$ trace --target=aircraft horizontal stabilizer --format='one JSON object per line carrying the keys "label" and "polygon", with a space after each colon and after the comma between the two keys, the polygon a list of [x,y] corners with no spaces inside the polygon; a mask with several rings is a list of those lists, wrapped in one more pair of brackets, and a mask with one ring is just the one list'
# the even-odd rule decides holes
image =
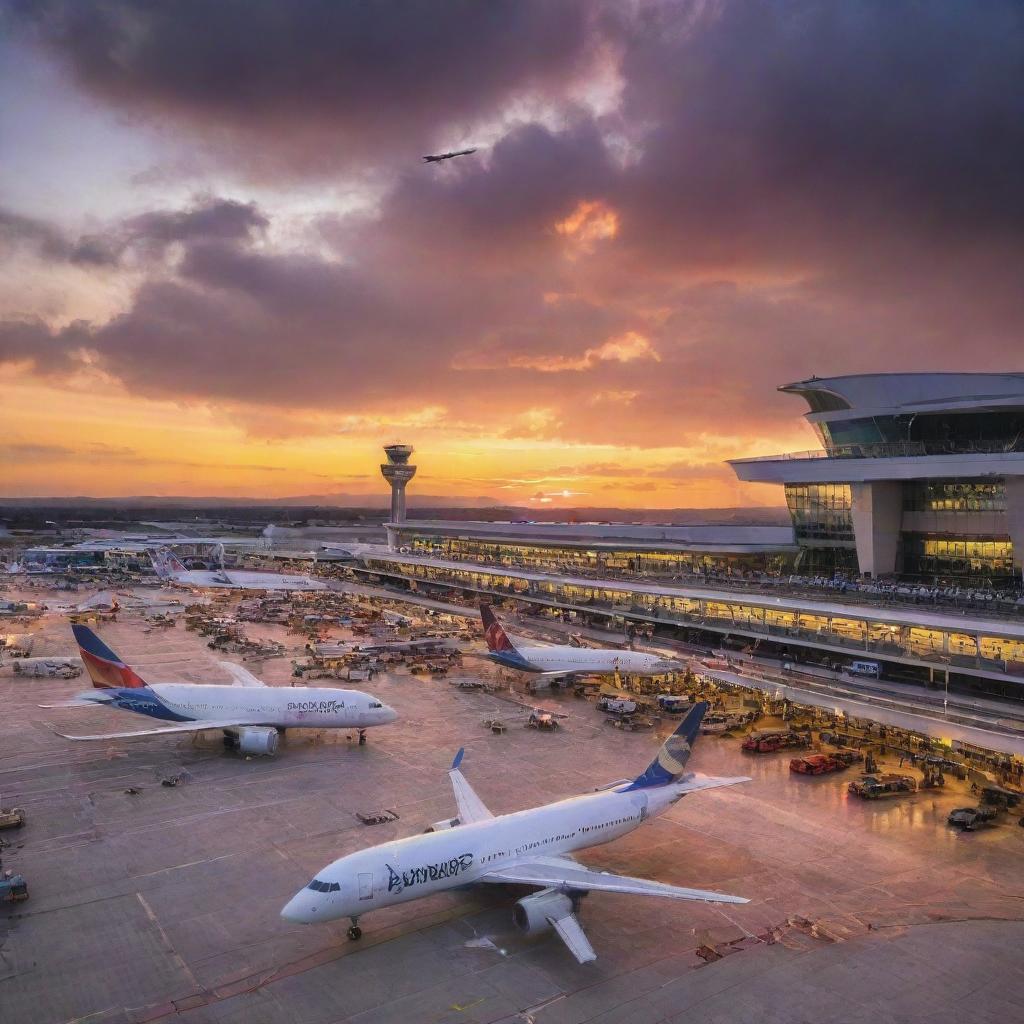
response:
{"label": "aircraft horizontal stabilizer", "polygon": [[547,918],[550,924],[580,964],[588,963],[597,959],[596,954],[580,924],[575,915],[570,913],[560,918]]}
{"label": "aircraft horizontal stabilizer", "polygon": [[87,735],[70,735],[54,730],[55,734],[66,739],[78,741],[98,741],[114,739],[124,739],[142,736],[195,732],[220,729],[237,728],[254,724],[250,722],[241,721],[237,720],[199,721],[178,724],[157,729],[141,730],[112,733]]}
{"label": "aircraft horizontal stabilizer", "polygon": [[497,869],[482,876],[481,881],[494,883],[534,885],[566,891],[578,890],[615,892],[636,895],[660,896],[666,898],[721,903],[744,904],[750,901],[744,898],[708,891],[678,887],[658,882],[589,869],[565,858],[543,857]]}
{"label": "aircraft horizontal stabilizer", "polygon": [[715,777],[702,775],[694,773],[677,784],[677,788],[684,793],[691,793],[716,788],[735,785],[752,781],[751,777]]}

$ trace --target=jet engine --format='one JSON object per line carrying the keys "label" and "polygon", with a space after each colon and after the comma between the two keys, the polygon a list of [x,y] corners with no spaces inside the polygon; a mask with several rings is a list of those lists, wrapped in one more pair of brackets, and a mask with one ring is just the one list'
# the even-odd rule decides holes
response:
{"label": "jet engine", "polygon": [[548,920],[558,920],[574,912],[575,906],[571,897],[553,889],[547,889],[540,892],[523,898],[516,902],[513,909],[513,919],[516,927],[528,935],[538,934],[548,930],[552,927]]}
{"label": "jet engine", "polygon": [[273,756],[276,752],[279,740],[279,734],[276,728],[270,727],[241,727],[225,731],[225,741],[227,745],[238,750],[242,754],[253,756]]}

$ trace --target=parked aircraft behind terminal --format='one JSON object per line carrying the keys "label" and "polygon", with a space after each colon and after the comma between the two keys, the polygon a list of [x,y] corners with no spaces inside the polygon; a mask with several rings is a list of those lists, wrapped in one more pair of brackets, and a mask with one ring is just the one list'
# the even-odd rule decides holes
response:
{"label": "parked aircraft behind terminal", "polygon": [[257,571],[238,571],[221,568],[213,570],[189,570],[167,547],[151,552],[151,559],[158,577],[164,581],[189,587],[224,589],[271,591],[316,591],[328,589],[323,581],[306,576]]}
{"label": "parked aircraft behind terminal", "polygon": [[531,646],[511,640],[487,603],[481,605],[481,615],[490,659],[503,666],[526,672],[548,675],[585,674],[612,674],[616,673],[654,675],[680,670],[681,666],[676,662],[654,654],[619,649],[574,647],[569,645]]}
{"label": "parked aircraft behind terminal", "polygon": [[230,744],[246,754],[273,755],[277,749],[280,730],[288,728],[329,728],[358,730],[360,744],[365,742],[365,729],[394,722],[398,713],[374,697],[358,690],[294,687],[268,687],[242,667],[226,661],[220,664],[236,678],[234,685],[210,684],[148,683],[85,626],[72,625],[83,663],[95,687],[62,704],[39,705],[48,708],[105,706],[135,712],[167,723],[163,728],[92,735],[57,734],[70,740],[104,740],[221,729]]}
{"label": "parked aircraft behind terminal", "polygon": [[648,818],[662,813],[687,793],[749,781],[748,777],[712,778],[684,772],[708,703],[695,704],[646,770],[634,780],[613,783],[596,792],[527,810],[496,817],[489,811],[459,771],[463,750],[458,752],[450,770],[459,815],[420,834],[347,855],[328,865],[282,909],[282,916],[294,922],[311,923],[350,917],[349,938],[361,937],[358,921],[364,913],[472,883],[517,884],[541,890],[516,901],[513,921],[527,935],[554,929],[581,964],[597,958],[576,916],[581,897],[592,890],[721,903],[747,903],[747,899],[588,869],[570,856],[573,851],[599,845],[633,831]]}

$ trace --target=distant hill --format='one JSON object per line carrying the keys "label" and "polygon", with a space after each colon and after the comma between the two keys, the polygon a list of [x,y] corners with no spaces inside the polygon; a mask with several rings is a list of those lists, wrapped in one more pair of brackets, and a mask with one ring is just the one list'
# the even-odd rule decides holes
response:
{"label": "distant hill", "polygon": [[[48,507],[53,508],[237,508],[254,507],[277,508],[307,508],[324,507],[386,509],[390,504],[390,497],[386,492],[378,495],[331,494],[290,496],[278,498],[211,496],[151,496],[145,495],[117,497],[68,496],[0,497],[0,508]],[[490,496],[470,497],[416,495],[416,507],[475,508],[495,507],[500,503]]]}

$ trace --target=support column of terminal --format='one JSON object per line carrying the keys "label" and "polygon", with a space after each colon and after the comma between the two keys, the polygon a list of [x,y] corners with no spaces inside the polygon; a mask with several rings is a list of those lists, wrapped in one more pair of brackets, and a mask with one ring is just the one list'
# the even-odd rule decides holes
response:
{"label": "support column of terminal", "polygon": [[1007,476],[1004,482],[1006,501],[1006,512],[1008,532],[1012,543],[1014,572],[1019,580],[1024,570],[1024,476]]}
{"label": "support column of terminal", "polygon": [[902,485],[898,480],[851,483],[852,516],[859,570],[863,574],[869,573],[875,577],[895,573],[902,519]]}

